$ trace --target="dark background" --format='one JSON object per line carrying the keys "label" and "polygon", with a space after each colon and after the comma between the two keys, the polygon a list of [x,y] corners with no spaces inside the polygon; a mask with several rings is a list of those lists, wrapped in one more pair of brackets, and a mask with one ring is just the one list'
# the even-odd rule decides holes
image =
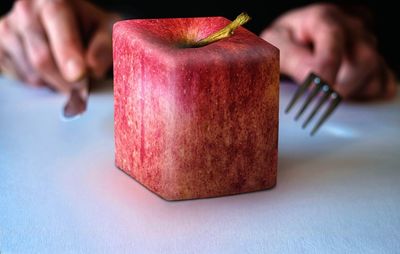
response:
{"label": "dark background", "polygon": [[[331,2],[346,6],[362,6],[372,14],[372,28],[378,38],[378,49],[387,60],[390,65],[396,72],[399,78],[400,74],[400,51],[398,48],[400,44],[399,25],[398,16],[400,16],[400,12],[395,6],[395,1],[309,1],[302,0],[298,1],[272,1],[244,0],[240,1],[234,0],[227,3],[207,0],[197,1],[175,1],[171,0],[165,1],[117,0],[92,0],[92,2],[100,5],[108,10],[113,10],[122,13],[127,18],[151,18],[174,17],[218,16],[224,16],[229,19],[233,19],[240,13],[244,11],[248,12],[252,19],[245,27],[257,34],[273,20],[285,11],[308,4],[316,2]],[[0,14],[3,15],[8,12],[12,5],[13,1],[7,0],[1,0],[0,10]]]}

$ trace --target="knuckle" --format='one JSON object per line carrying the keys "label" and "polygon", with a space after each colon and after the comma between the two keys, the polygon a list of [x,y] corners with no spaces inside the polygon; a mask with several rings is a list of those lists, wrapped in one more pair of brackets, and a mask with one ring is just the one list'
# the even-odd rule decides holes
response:
{"label": "knuckle", "polygon": [[330,3],[325,3],[321,4],[318,4],[313,11],[311,18],[315,24],[319,24],[319,27],[327,32],[338,34],[344,33],[343,32],[343,28],[341,24],[343,18],[343,14],[339,11],[338,7]]}
{"label": "knuckle", "polygon": [[339,39],[343,39],[344,32],[342,27],[336,23],[331,23],[327,25],[327,29],[332,36],[334,38]]}
{"label": "knuckle", "polygon": [[36,23],[29,20],[28,20],[24,22],[20,22],[18,29],[21,34],[21,35],[31,37],[29,38],[43,36],[43,29]]}
{"label": "knuckle", "polygon": [[332,41],[341,42],[345,40],[345,32],[344,27],[341,26],[340,23],[339,23],[335,21],[327,21],[325,22],[320,22],[317,29],[316,33],[318,33],[325,34],[328,39],[329,37]]}
{"label": "knuckle", "polygon": [[26,16],[31,10],[29,1],[23,0],[19,0],[17,1],[16,1],[13,7],[12,12],[13,12],[19,16],[22,15]]}
{"label": "knuckle", "polygon": [[318,19],[314,20],[313,22],[315,25],[315,34],[323,35],[332,39],[333,40],[338,41],[342,41],[345,39],[346,29],[341,22],[335,19],[331,19],[324,17],[326,18]]}
{"label": "knuckle", "polygon": [[28,1],[23,0],[19,0],[15,5],[14,8],[13,19],[15,24],[14,25],[19,32],[36,32],[37,20],[34,20],[38,18],[35,13],[31,5]]}

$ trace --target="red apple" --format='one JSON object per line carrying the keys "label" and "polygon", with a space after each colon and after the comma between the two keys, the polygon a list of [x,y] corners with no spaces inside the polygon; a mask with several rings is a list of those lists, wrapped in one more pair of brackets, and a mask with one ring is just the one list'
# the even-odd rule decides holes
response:
{"label": "red apple", "polygon": [[256,191],[271,188],[276,184],[278,150],[279,50],[242,26],[237,29],[232,36],[202,47],[189,47],[193,42],[204,38],[229,24],[230,20],[223,17],[197,17],[191,18],[138,19],[121,21],[115,24],[113,30],[113,39],[116,165],[139,182],[166,200],[178,200],[211,197]]}

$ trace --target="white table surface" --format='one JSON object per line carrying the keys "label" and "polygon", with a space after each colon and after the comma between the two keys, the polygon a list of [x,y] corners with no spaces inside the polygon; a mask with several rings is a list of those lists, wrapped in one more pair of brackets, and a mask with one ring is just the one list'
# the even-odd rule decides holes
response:
{"label": "white table surface", "polygon": [[[101,89],[90,96],[88,112],[78,119],[68,122],[60,121],[60,111],[66,97],[41,90],[31,89],[0,77],[0,253],[223,253],[400,253],[400,97],[391,102],[360,104],[343,103],[316,136],[311,138],[308,131],[301,130],[299,122],[293,122],[294,112],[287,115],[280,113],[279,158],[278,181],[276,188],[265,191],[218,198],[171,202],[163,200],[143,187],[114,166],[113,115],[113,97],[111,89]],[[282,84],[280,104],[283,109],[294,90],[292,85]]]}

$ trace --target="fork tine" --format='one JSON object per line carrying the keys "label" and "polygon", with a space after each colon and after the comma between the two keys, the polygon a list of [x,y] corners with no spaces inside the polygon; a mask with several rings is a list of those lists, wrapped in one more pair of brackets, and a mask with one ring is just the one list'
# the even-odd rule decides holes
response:
{"label": "fork tine", "polygon": [[324,84],[322,87],[323,97],[321,97],[317,105],[316,105],[311,113],[305,121],[302,126],[303,129],[306,128],[306,127],[315,115],[319,110],[323,104],[327,101],[332,91],[328,84]]}
{"label": "fork tine", "polygon": [[325,112],[324,114],[319,120],[310,133],[312,137],[315,133],[316,133],[319,128],[326,120],[332,113],[341,101],[342,99],[340,95],[335,92],[334,92],[332,93],[331,94],[331,98],[333,99],[329,107]]}
{"label": "fork tine", "polygon": [[300,97],[308,88],[316,78],[317,78],[315,74],[312,73],[311,72],[301,86],[299,86],[295,94],[292,98],[290,102],[285,110],[285,113],[288,113],[296,102]]}
{"label": "fork tine", "polygon": [[313,89],[306,99],[301,108],[298,112],[295,117],[295,120],[298,120],[299,118],[311,102],[317,95],[321,89],[322,85],[321,86],[321,82],[319,78],[316,78],[314,82],[316,87],[313,88]]}
{"label": "fork tine", "polygon": [[303,130],[311,121],[320,110],[323,105],[329,100],[330,102],[328,107],[317,122],[310,133],[312,137],[333,112],[340,103],[342,98],[327,82],[323,80],[317,75],[311,72],[303,83],[297,89],[294,95],[290,101],[286,109],[285,108],[285,113],[288,113],[298,100],[306,91],[310,89],[310,91],[307,96],[300,109],[295,116],[295,120],[298,120],[304,112],[315,97],[321,92],[323,93],[319,100],[312,110],[310,115],[309,115],[306,120],[302,125]]}

